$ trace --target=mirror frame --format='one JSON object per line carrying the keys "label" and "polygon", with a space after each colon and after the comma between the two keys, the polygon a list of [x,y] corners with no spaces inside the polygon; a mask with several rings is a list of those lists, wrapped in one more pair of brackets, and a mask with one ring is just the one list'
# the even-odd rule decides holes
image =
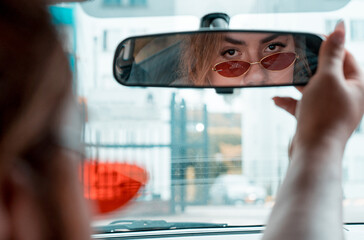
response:
{"label": "mirror frame", "polygon": [[[265,30],[250,30],[228,29],[201,29],[203,30],[190,31],[174,32],[142,35],[131,36],[121,41],[118,45],[115,51],[113,61],[113,75],[116,81],[120,84],[124,86],[133,87],[149,87],[172,88],[188,88],[217,89],[217,92],[226,93],[231,93],[233,89],[238,88],[248,88],[255,87],[253,88],[268,87],[295,86],[303,86],[308,83],[294,83],[267,85],[259,85],[237,86],[197,86],[165,85],[157,85],[143,84],[145,85],[139,83],[135,84],[126,84],[118,79],[116,69],[116,62],[125,42],[130,40],[143,38],[150,37],[159,37],[177,35],[185,34],[212,33],[266,33],[281,34],[283,35],[288,34],[307,35],[311,37],[311,43],[313,47],[317,48],[317,55],[318,57],[320,47],[322,43],[325,39],[324,35],[312,33],[295,31],[287,31]],[[131,65],[135,59],[129,59]],[[313,39],[320,41],[316,43]]]}

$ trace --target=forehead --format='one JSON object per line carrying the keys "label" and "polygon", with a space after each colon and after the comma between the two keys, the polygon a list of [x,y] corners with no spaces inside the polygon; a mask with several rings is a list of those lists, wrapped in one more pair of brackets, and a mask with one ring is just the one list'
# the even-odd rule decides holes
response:
{"label": "forehead", "polygon": [[236,43],[239,44],[239,42],[246,43],[252,42],[257,43],[262,43],[269,42],[274,40],[289,41],[293,41],[293,36],[290,34],[269,33],[229,33],[224,37],[224,41],[234,43],[232,42],[235,42],[230,40],[237,40]]}

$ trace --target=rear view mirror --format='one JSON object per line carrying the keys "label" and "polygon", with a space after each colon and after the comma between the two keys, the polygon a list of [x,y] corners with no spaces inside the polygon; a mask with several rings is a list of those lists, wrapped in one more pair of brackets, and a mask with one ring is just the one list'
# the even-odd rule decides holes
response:
{"label": "rear view mirror", "polygon": [[204,31],[132,37],[121,42],[116,49],[113,68],[114,76],[119,83],[129,86],[183,87],[233,88],[238,87],[304,85],[316,71],[318,58],[318,52],[323,38],[313,34],[289,32],[259,31],[230,31]]}

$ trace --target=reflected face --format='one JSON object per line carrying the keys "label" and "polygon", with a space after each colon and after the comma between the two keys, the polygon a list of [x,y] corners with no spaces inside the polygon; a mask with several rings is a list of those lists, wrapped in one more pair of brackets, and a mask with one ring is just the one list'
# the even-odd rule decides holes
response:
{"label": "reflected face", "polygon": [[272,85],[293,83],[294,63],[297,58],[294,40],[292,35],[287,35],[267,33],[249,33],[245,34],[237,33],[228,33],[223,39],[221,46],[217,52],[217,56],[212,62],[211,70],[208,75],[209,80],[211,85],[223,86],[238,85]]}

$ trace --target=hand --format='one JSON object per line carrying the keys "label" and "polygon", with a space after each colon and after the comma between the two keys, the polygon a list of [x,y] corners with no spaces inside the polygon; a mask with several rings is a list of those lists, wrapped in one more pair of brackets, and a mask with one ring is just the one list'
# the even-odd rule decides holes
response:
{"label": "hand", "polygon": [[297,129],[294,141],[298,137],[307,143],[312,141],[313,145],[316,141],[327,137],[337,139],[345,143],[359,123],[364,113],[364,77],[352,55],[344,50],[345,30],[343,22],[340,22],[337,26],[334,32],[323,42],[320,50],[318,68],[316,73],[311,79],[304,89],[302,99],[298,103],[295,99],[276,97],[274,99],[276,105],[286,110],[297,118]]}

